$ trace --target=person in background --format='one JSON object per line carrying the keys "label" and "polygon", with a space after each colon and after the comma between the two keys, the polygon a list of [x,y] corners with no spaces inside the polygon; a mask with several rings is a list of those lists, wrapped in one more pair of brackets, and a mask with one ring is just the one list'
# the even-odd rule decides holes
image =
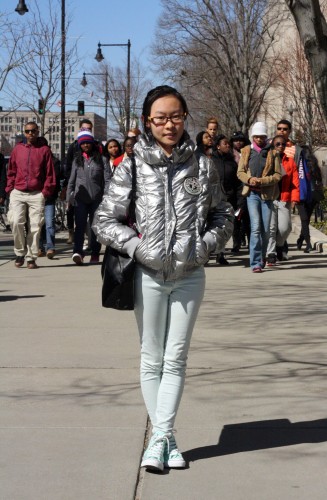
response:
{"label": "person in background", "polygon": [[241,158],[238,167],[238,171],[237,175],[244,185],[243,194],[247,196],[247,204],[249,212],[251,228],[250,243],[250,266],[253,273],[261,273],[266,263],[266,254],[269,238],[270,224],[273,200],[277,199],[279,192],[278,184],[282,177],[279,155],[267,143],[267,130],[264,122],[257,122],[253,125],[251,136],[252,144],[243,148],[241,152]]}
{"label": "person in background", "polygon": [[[69,180],[67,190],[67,203],[74,206],[75,223],[74,246],[72,259],[78,265],[82,265],[84,258],[83,246],[85,229],[89,218],[90,227],[91,227],[95,213],[102,199],[104,193],[109,187],[110,180],[112,173],[105,159],[101,154],[96,144],[92,133],[88,131],[79,131],[77,138],[79,149],[75,155]],[[91,253],[90,264],[98,263],[101,245],[97,240],[93,230],[91,230]]]}
{"label": "person in background", "polygon": [[210,117],[207,121],[207,123],[206,130],[212,139],[214,140],[218,134],[218,121],[216,117]]}
{"label": "person in background", "polygon": [[301,231],[297,243],[297,247],[300,251],[304,242],[306,243],[304,253],[310,253],[312,249],[310,230],[310,220],[313,212],[317,204],[324,198],[322,182],[322,175],[317,159],[309,146],[302,146],[302,152],[299,164],[300,199],[300,202],[297,207],[301,222]]}
{"label": "person in background", "polygon": [[[40,233],[38,257],[42,257],[46,255],[48,259],[53,259],[55,252],[55,206],[58,195],[61,189],[61,164],[60,160],[55,157],[51,151],[55,171],[56,179],[56,187],[52,195],[46,199],[45,203],[44,212],[44,218],[45,220]],[[48,142],[44,137],[40,138],[46,146]]]}
{"label": "person in background", "polygon": [[113,163],[114,169],[125,159],[132,156],[133,154],[133,150],[136,143],[137,142],[136,137],[126,137],[123,143],[123,149],[124,153],[120,156],[115,159]]}
{"label": "person in background", "polygon": [[[250,237],[250,222],[246,199],[244,196],[241,201],[240,211],[237,217],[239,220],[240,226],[241,246],[247,246],[246,237],[249,243]],[[235,131],[230,139],[230,143],[232,147],[232,152],[235,160],[238,165],[241,155],[241,151],[244,147],[250,143],[248,138],[244,135],[242,131]]]}
{"label": "person in background", "polygon": [[10,196],[10,207],[14,240],[14,251],[16,256],[15,265],[18,268],[22,267],[26,256],[28,269],[38,269],[36,262],[38,256],[40,231],[44,221],[44,210],[45,200],[53,195],[56,187],[56,179],[54,166],[50,148],[38,137],[39,133],[38,125],[32,121],[26,123],[24,131],[26,142],[18,143],[13,150],[8,165],[6,193]]}
{"label": "person in background", "polygon": [[104,155],[107,159],[112,172],[114,172],[114,160],[118,158],[118,157],[122,155],[122,149],[121,145],[118,140],[112,138],[107,141],[104,147]]}
{"label": "person in background", "polygon": [[240,158],[241,154],[241,150],[244,146],[248,144],[249,142],[245,135],[241,131],[237,131],[233,133],[231,138],[230,139],[230,143],[232,148],[232,152],[235,160],[238,165]]}
{"label": "person in background", "polygon": [[[217,136],[214,142],[214,152],[212,158],[212,160],[218,172],[222,188],[226,201],[231,204],[235,212],[241,209],[243,201],[242,191],[243,187],[242,182],[238,179],[237,174],[238,166],[231,152],[231,146],[226,136],[222,134]],[[241,245],[240,220],[236,216],[234,220],[233,243],[232,253],[238,253]],[[222,265],[228,265],[229,263],[225,257],[224,248],[221,253],[217,255],[216,262]]]}
{"label": "person in background", "polygon": [[[66,157],[65,170],[65,180],[63,184],[63,195],[65,198],[65,193],[70,176],[75,153],[77,153],[79,149],[77,138],[68,148]],[[69,233],[67,243],[72,245],[74,236],[74,207],[70,205],[67,211],[67,225]],[[92,133],[93,129],[93,125],[92,121],[87,118],[81,118],[79,125],[79,131],[88,131]],[[98,148],[100,153],[102,154],[102,145],[98,141],[94,141],[95,146]]]}
{"label": "person in background", "polygon": [[212,156],[213,140],[207,131],[202,131],[197,134],[196,139],[196,144],[197,148],[196,150],[197,154],[203,154],[208,157],[210,158]]}
{"label": "person in background", "polygon": [[139,138],[142,133],[140,129],[136,127],[131,129],[130,129],[127,134],[127,137],[135,137],[136,141],[137,142]]}
{"label": "person in background", "polygon": [[208,261],[210,253],[222,248],[231,235],[233,227],[232,207],[222,200],[219,179],[211,160],[202,155],[197,159],[194,153],[194,145],[184,128],[188,110],[184,97],[174,88],[165,85],[151,89],[145,99],[142,112],[145,132],[134,148],[136,167],[136,229],[126,226],[131,198],[132,182],[132,160],[126,157],[113,176],[109,190],[97,212],[95,227],[98,241],[129,254],[136,262],[135,287],[135,314],[139,330],[141,345],[141,386],[144,399],[153,427],[150,441],[142,459],[141,466],[161,472],[165,467],[183,468],[187,464],[177,446],[173,432],[175,419],[183,391],[188,352],[194,326],[204,292],[205,282],[204,264]]}
{"label": "person in background", "polygon": [[278,135],[273,138],[271,145],[272,149],[278,152],[281,158],[283,173],[283,177],[279,184],[280,193],[278,198],[273,201],[271,221],[270,224],[270,235],[267,250],[267,266],[275,266],[277,262],[277,255],[280,261],[284,244],[292,229],[291,214],[292,207],[300,201],[299,182],[299,177],[297,167],[293,158],[289,158],[285,153],[286,144],[286,140],[283,135]]}

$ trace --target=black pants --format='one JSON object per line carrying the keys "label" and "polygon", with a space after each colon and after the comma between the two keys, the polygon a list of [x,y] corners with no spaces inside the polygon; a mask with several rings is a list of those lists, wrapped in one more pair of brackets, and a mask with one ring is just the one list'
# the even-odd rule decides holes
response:
{"label": "black pants", "polygon": [[305,241],[308,246],[310,243],[310,232],[309,227],[311,216],[317,203],[313,201],[309,203],[305,202],[300,202],[297,206],[297,207],[301,222],[301,232],[299,238],[301,241]]}

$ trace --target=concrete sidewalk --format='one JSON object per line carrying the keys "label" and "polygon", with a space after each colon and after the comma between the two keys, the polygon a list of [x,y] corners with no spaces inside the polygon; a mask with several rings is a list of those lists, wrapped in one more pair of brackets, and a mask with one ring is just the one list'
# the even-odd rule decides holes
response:
{"label": "concrete sidewalk", "polygon": [[54,260],[39,259],[39,270],[16,269],[10,260],[0,260],[1,291],[0,298],[1,317],[0,496],[1,500],[146,500],[217,500],[325,500],[327,492],[327,481],[324,469],[327,454],[326,379],[327,371],[326,302],[327,254],[314,252],[307,254],[295,250],[296,235],[289,237],[291,260],[258,275],[250,273],[246,251],[230,259],[230,266],[223,267],[212,263],[206,268],[207,289],[192,341],[185,389],[176,424],[178,443],[189,463],[187,470],[168,470],[163,474],[148,473],[139,468],[147,426],[147,417],[139,387],[139,341],[133,313],[102,309],[100,302],[100,265],[75,266],[66,245],[59,245],[60,252]]}

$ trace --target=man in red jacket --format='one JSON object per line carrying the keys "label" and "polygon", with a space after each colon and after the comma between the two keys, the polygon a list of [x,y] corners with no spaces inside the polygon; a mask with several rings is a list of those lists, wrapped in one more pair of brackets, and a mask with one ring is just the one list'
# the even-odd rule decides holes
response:
{"label": "man in red jacket", "polygon": [[50,148],[38,139],[39,131],[36,122],[27,122],[25,126],[26,143],[18,143],[13,150],[8,165],[6,193],[10,196],[11,221],[14,240],[14,251],[16,255],[15,266],[19,268],[23,265],[26,256],[28,269],[34,269],[38,267],[36,263],[37,258],[40,232],[44,219],[44,209],[45,199],[53,194],[56,186],[55,171]]}

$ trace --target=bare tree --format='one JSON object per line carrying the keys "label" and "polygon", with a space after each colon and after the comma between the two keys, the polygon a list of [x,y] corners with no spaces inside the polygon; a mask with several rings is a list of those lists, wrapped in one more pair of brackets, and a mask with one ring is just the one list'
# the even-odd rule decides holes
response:
{"label": "bare tree", "polygon": [[300,38],[304,48],[305,54],[310,66],[320,102],[326,120],[327,118],[327,25],[326,20],[322,12],[319,0],[285,0],[294,18]]}
{"label": "bare tree", "polygon": [[30,57],[27,51],[19,56],[17,53],[17,46],[23,37],[22,33],[17,32],[17,36],[14,39],[11,35],[14,24],[8,17],[3,14],[0,14],[0,44],[1,48],[0,55],[0,92],[4,89],[7,78],[10,72],[20,65]]}
{"label": "bare tree", "polygon": [[[61,35],[59,9],[59,3],[48,0],[47,19],[43,16],[37,3],[31,10],[25,25],[18,30],[15,26],[10,33],[15,41],[18,58],[23,62],[14,69],[16,80],[16,86],[9,91],[12,102],[25,106],[34,112],[39,117],[38,102],[40,98],[43,102],[43,112],[40,116],[41,126],[41,135],[45,132],[44,127],[46,111],[59,99],[60,93],[61,71]],[[76,53],[76,42],[66,50],[66,86],[77,61]],[[27,52],[29,57],[25,58]],[[67,25],[66,34],[69,27]]]}
{"label": "bare tree", "polygon": [[[126,70],[119,68],[113,68],[105,62],[101,62],[93,67],[90,73],[102,73],[104,76],[90,76],[90,83],[95,90],[95,96],[103,101],[106,94],[106,71],[108,75],[108,100],[110,132],[113,136],[118,134],[125,138],[128,131],[126,128],[126,101],[127,85]],[[144,77],[145,70],[137,59],[133,58],[131,62],[131,80],[130,103],[131,126],[138,126],[141,107],[145,95],[152,85],[150,80]]]}
{"label": "bare tree", "polygon": [[179,84],[188,95],[193,113],[199,117],[210,114],[217,115],[226,132],[235,129],[246,131],[256,117],[265,99],[266,92],[280,74],[278,59],[272,49],[274,45],[278,28],[278,17],[269,15],[268,3],[271,9],[273,1],[259,0],[162,0],[164,10],[159,22],[154,50],[159,69],[166,77]]}
{"label": "bare tree", "polygon": [[313,80],[311,69],[305,56],[303,47],[298,36],[293,43],[288,42],[288,54],[292,52],[293,58],[292,64],[290,66],[288,55],[282,58],[282,64],[289,69],[281,75],[279,83],[283,92],[284,102],[292,103],[293,109],[290,110],[296,115],[296,128],[295,133],[299,142],[315,146],[319,145],[326,141],[327,134],[326,121],[324,118]]}

